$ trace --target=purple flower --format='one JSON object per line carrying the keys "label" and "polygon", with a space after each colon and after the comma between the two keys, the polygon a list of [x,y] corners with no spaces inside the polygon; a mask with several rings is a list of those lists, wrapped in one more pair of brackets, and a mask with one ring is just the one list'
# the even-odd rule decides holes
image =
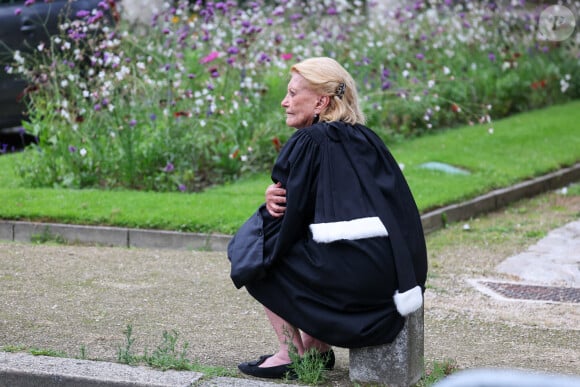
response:
{"label": "purple flower", "polygon": [[167,162],[167,163],[164,169],[164,172],[168,173],[173,171],[174,170],[174,166],[171,162]]}
{"label": "purple flower", "polygon": [[334,7],[330,7],[329,9],[328,7],[327,14],[330,15],[337,15],[338,13],[337,9]]}
{"label": "purple flower", "polygon": [[77,18],[84,18],[90,16],[90,11],[86,10],[81,10],[77,12],[76,15]]}
{"label": "purple flower", "polygon": [[262,52],[259,57],[258,61],[259,63],[263,63],[270,62],[271,60],[271,58],[266,54]]}
{"label": "purple flower", "polygon": [[423,53],[420,53],[416,54],[416,59],[421,60],[425,59],[424,58],[424,54]]}
{"label": "purple flower", "polygon": [[215,67],[213,67],[209,69],[210,75],[213,78],[218,78],[220,75],[218,69]]}
{"label": "purple flower", "polygon": [[[22,13],[22,9],[20,8],[16,8],[14,12],[15,15],[17,16],[21,14]],[[5,145],[7,144],[2,144]]]}
{"label": "purple flower", "polygon": [[299,13],[296,13],[290,16],[290,20],[293,22],[300,21],[298,20],[302,19],[303,15]]}
{"label": "purple flower", "polygon": [[490,52],[488,55],[488,59],[492,62],[493,62],[497,59],[496,58],[495,54]]}
{"label": "purple flower", "polygon": [[98,10],[92,17],[87,20],[88,24],[93,24],[100,20],[104,17],[104,13],[102,11]]}
{"label": "purple flower", "polygon": [[24,4],[24,5],[28,7],[33,5],[35,4],[35,0],[26,0]]}
{"label": "purple flower", "polygon": [[129,122],[130,127],[132,127],[136,126],[137,122],[137,120],[133,119],[132,118]]}
{"label": "purple flower", "polygon": [[389,89],[391,87],[391,83],[389,81],[385,81],[382,85],[381,87],[383,91]]}
{"label": "purple flower", "polygon": [[186,191],[187,187],[183,184],[179,184],[178,187],[179,191],[184,192]]}
{"label": "purple flower", "polygon": [[100,111],[102,107],[101,105],[97,103],[97,104],[94,105],[94,110],[96,111]]}
{"label": "purple flower", "polygon": [[71,153],[75,153],[77,149],[75,146],[70,145],[68,148],[69,152]]}
{"label": "purple flower", "polygon": [[152,121],[156,121],[157,117],[155,113],[152,113],[150,116],[150,120]]}
{"label": "purple flower", "polygon": [[3,143],[0,148],[0,154],[3,154],[7,152],[8,145],[7,143]]}

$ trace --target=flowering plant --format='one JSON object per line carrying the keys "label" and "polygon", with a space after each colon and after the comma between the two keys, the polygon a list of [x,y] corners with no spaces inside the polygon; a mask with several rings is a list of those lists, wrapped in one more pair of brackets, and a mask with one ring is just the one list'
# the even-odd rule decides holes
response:
{"label": "flowering plant", "polygon": [[[112,26],[104,15],[112,0],[100,4],[98,8],[77,14],[77,20],[62,23],[61,34],[38,46],[32,55],[14,52],[14,63],[5,70],[25,76],[30,85],[26,92],[31,114],[25,128],[40,139],[19,167],[28,184],[39,186],[88,187],[194,191],[252,172],[267,170],[284,140],[292,133],[284,125],[279,103],[285,92],[290,64],[310,56],[331,56],[343,64],[356,79],[369,126],[387,141],[466,123],[491,125],[494,118],[575,98],[580,96],[579,33],[563,42],[542,41],[537,38],[540,9],[520,1],[502,7],[493,2],[418,1],[395,9],[381,9],[379,2],[338,0],[306,3],[296,0],[252,1],[239,5],[234,1],[167,2],[143,35],[124,22]],[[573,2],[565,3],[576,11]]]}

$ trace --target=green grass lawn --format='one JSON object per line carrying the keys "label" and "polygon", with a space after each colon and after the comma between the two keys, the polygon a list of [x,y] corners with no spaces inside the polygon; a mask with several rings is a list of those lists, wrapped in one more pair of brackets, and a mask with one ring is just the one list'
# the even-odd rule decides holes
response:
{"label": "green grass lawn", "polygon": [[[580,161],[580,100],[567,104],[522,114],[489,124],[462,127],[399,143],[388,145],[398,162],[404,165],[404,172],[422,212],[477,196],[486,192],[572,165]],[[123,191],[45,189],[30,189],[21,187],[19,178],[15,175],[14,162],[25,154],[12,154],[0,156],[0,219],[50,221],[55,222],[205,232],[233,233],[264,199],[265,188],[271,182],[267,174],[261,174],[196,194]],[[469,174],[449,174],[441,171],[424,169],[419,165],[431,161],[442,162],[467,170]],[[493,134],[488,131],[493,126]]]}

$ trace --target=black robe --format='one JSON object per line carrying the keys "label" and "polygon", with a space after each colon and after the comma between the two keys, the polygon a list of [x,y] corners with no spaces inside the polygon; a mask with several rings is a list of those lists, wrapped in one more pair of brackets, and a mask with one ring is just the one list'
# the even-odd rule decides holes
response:
{"label": "black robe", "polygon": [[282,149],[272,171],[272,181],[281,182],[287,193],[286,210],[282,218],[272,218],[263,205],[238,231],[228,246],[228,257],[231,262],[231,277],[237,289],[244,286],[255,299],[291,324],[320,340],[332,345],[350,348],[378,345],[392,342],[404,325],[404,317],[422,306],[427,270],[427,256],[420,216],[409,188],[396,162],[382,141],[373,131],[361,125],[351,125],[340,122],[322,122],[296,131]]}

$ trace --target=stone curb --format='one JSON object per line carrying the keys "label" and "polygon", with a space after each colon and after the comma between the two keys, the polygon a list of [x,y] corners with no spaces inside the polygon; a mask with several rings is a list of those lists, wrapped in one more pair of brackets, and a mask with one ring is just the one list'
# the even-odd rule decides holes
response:
{"label": "stone curb", "polygon": [[[191,233],[157,230],[149,230],[112,227],[89,226],[0,220],[0,240],[6,240],[28,242],[40,236],[55,239],[59,238],[69,243],[92,244],[133,248],[148,248],[226,251],[231,235]],[[569,184],[580,180],[580,162],[570,167],[539,177],[519,183],[511,187],[495,190],[465,202],[448,206],[427,213],[421,216],[425,232],[430,233],[446,226],[446,224],[470,219],[480,214],[497,210],[513,202],[563,187]]]}
{"label": "stone curb", "polygon": [[204,387],[297,387],[296,383],[291,385],[257,380],[227,377],[217,377],[209,379],[202,379],[204,375],[198,372],[169,370],[163,371],[141,366],[133,366],[108,362],[64,358],[41,356],[36,356],[26,353],[10,353],[0,352],[0,387],[132,387],[187,387],[191,386]]}
{"label": "stone curb", "polygon": [[203,374],[195,372],[187,372],[170,370],[166,371],[155,370],[140,366],[136,367],[115,363],[41,356],[35,356],[25,353],[0,353],[0,387],[34,387],[38,386],[49,387],[55,386],[64,387],[82,386],[87,387],[181,387],[190,386],[202,378]]}

